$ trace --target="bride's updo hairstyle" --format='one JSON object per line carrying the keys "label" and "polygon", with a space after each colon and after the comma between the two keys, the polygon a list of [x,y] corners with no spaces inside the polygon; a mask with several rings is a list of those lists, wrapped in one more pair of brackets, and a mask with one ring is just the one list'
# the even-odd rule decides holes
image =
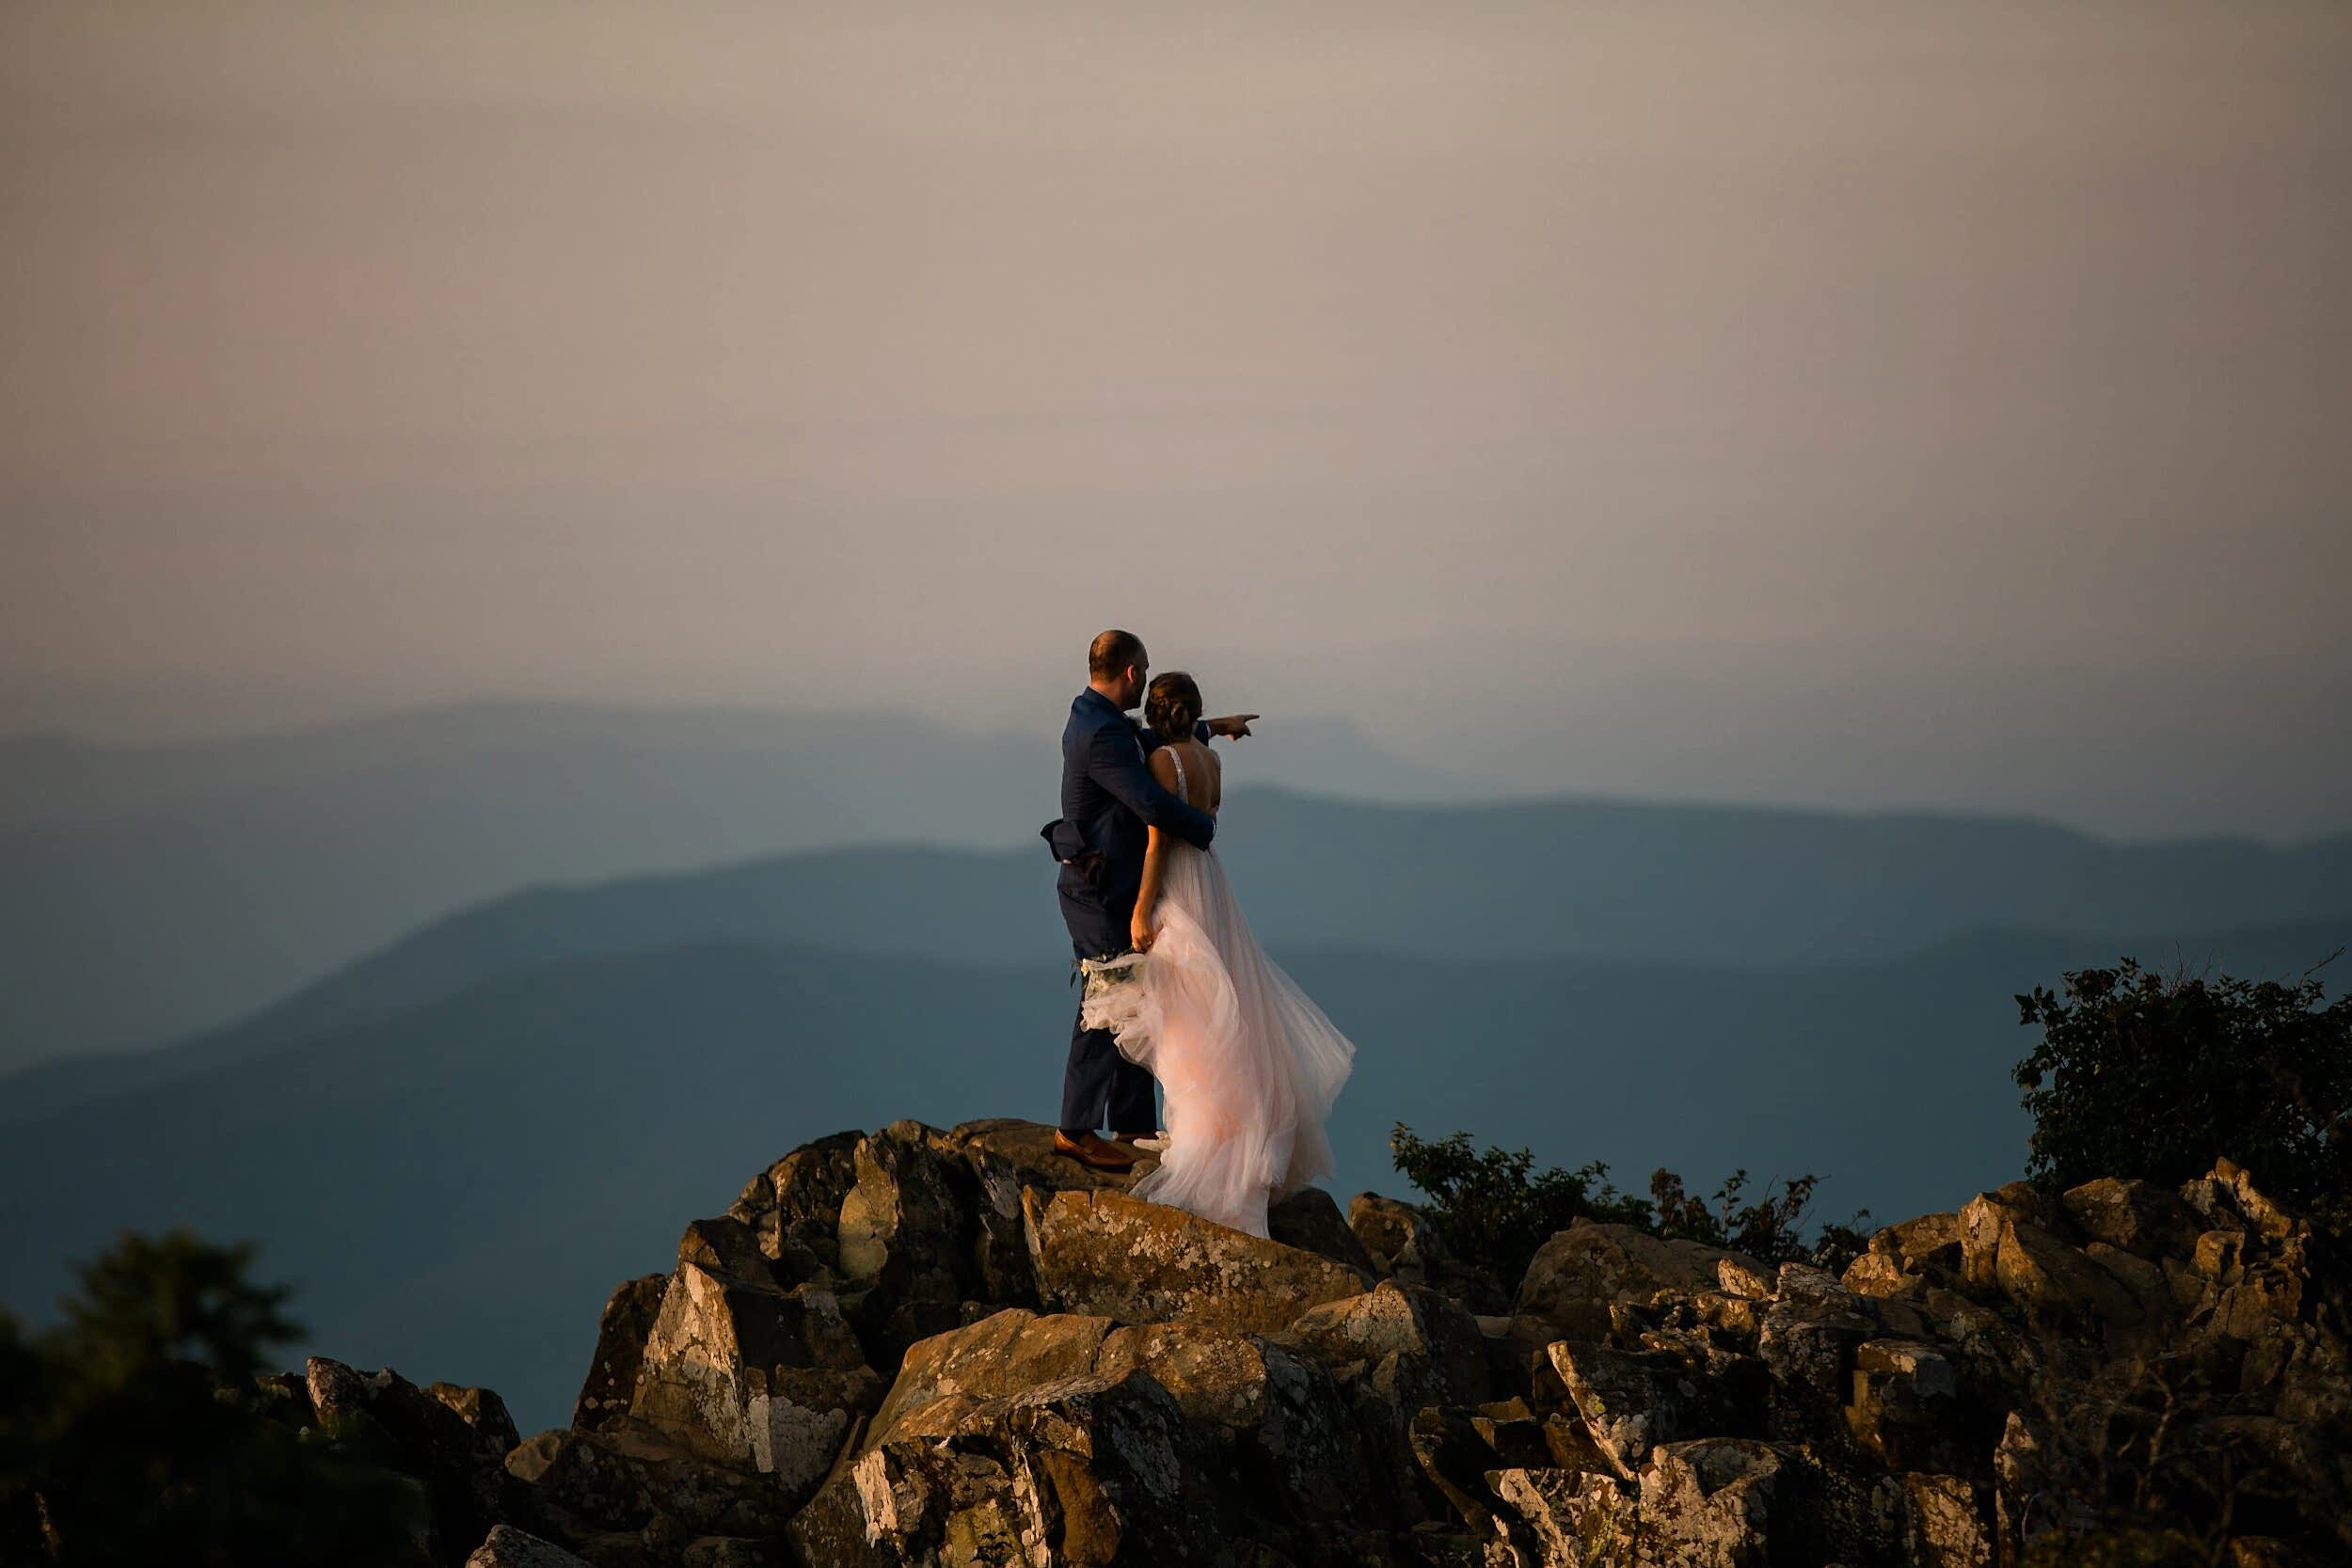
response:
{"label": "bride's updo hairstyle", "polygon": [[1195,739],[1195,726],[1201,714],[1202,701],[1199,687],[1188,673],[1179,671],[1165,673],[1150,681],[1144,710],[1147,724],[1167,742]]}

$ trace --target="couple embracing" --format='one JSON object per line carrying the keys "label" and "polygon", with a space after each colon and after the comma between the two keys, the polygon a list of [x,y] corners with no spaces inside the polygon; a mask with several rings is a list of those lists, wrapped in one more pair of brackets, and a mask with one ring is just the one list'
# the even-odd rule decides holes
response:
{"label": "couple embracing", "polygon": [[[1108,630],[1089,646],[1089,686],[1075,698],[1062,739],[1061,818],[1041,830],[1061,866],[1057,891],[1086,984],[1069,1052],[1057,1149],[1097,1169],[1125,1173],[1144,1152],[1158,1158],[1130,1191],[1263,1238],[1269,1201],[1332,1172],[1324,1121],[1351,1067],[1354,1047],[1258,945],[1211,846],[1221,803],[1221,761],[1208,747],[1210,736],[1244,737],[1254,713],[1203,721],[1199,686],[1182,672],[1150,679],[1147,650],[1131,632]],[[1154,1111],[1154,1080],[1165,1095],[1165,1120]],[[1144,727],[1126,716],[1141,704]]]}

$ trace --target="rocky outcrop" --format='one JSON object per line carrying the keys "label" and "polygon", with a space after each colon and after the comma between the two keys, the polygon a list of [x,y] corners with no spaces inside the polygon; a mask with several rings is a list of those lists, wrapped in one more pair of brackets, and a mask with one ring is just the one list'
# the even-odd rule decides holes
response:
{"label": "rocky outcrop", "polygon": [[1390,1198],[1294,1195],[1257,1239],[1128,1196],[1128,1183],[1053,1155],[1050,1127],[993,1120],[943,1131],[910,1122],[812,1143],[761,1172],[726,1212],[688,1226],[671,1272],[626,1282],[606,1306],[572,1425],[519,1442],[495,1395],[312,1361],[308,1377],[262,1379],[261,1393],[299,1421],[331,1422],[419,1480],[436,1560],[479,1568],[833,1568],[844,1565],[1457,1565],[1494,1568],[1868,1564],[2013,1568],[2102,1559],[2100,1538],[2160,1524],[2201,1561],[2307,1565],[2352,1557],[2352,1368],[2344,1282],[2328,1243],[2228,1162],[2178,1189],[2108,1179],[2054,1196],[2017,1182],[1878,1231],[1841,1276],[1610,1225],[1580,1224],[1550,1238],[1519,1279],[1504,1282],[1450,1256],[1425,1213]]}

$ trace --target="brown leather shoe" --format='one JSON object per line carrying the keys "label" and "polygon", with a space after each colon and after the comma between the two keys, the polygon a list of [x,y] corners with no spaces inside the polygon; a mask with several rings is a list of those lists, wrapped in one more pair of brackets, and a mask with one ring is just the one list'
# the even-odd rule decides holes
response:
{"label": "brown leather shoe", "polygon": [[1129,1174],[1134,1164],[1134,1156],[1089,1130],[1075,1140],[1057,1129],[1054,1140],[1055,1150],[1091,1168],[1114,1174]]}

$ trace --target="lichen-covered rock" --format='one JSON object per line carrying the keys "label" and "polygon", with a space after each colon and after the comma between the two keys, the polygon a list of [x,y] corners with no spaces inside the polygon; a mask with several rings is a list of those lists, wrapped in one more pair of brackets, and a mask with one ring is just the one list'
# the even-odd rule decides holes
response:
{"label": "lichen-covered rock", "polygon": [[2213,1228],[2244,1228],[2269,1242],[2280,1242],[2308,1233],[2308,1225],[2260,1192],[2248,1171],[2227,1157],[2217,1159],[2211,1172],[2184,1183],[2177,1195]]}
{"label": "lichen-covered rock", "polygon": [[829,1291],[805,1284],[786,1291],[714,1273],[689,1261],[675,1272],[646,1342],[630,1416],[714,1461],[769,1474],[788,1493],[804,1493],[825,1474],[857,1417],[872,1409],[882,1394],[881,1383]]}
{"label": "lichen-covered rock", "polygon": [[2251,1568],[2352,1559],[2352,1291],[2331,1236],[2286,1212],[2226,1160],[2176,1194],[2125,1180],[2083,1183],[2058,1202],[2020,1182],[1878,1231],[1843,1275],[1585,1223],[1549,1239],[1505,1315],[1492,1280],[1450,1259],[1422,1211],[1364,1194],[1344,1227],[1320,1194],[1294,1199],[1273,1242],[1127,1196],[1126,1181],[1053,1154],[1050,1127],[999,1119],[941,1132],[911,1122],[796,1151],[763,1173],[729,1213],[688,1226],[674,1275],[632,1282],[609,1305],[574,1429],[518,1443],[495,1394],[313,1362],[308,1373],[223,1393],[292,1426],[310,1422],[436,1486],[434,1549],[455,1562],[466,1521],[515,1525],[598,1568],[785,1568],[786,1563],[1004,1565],[1192,1562],[1224,1568],[1756,1564],[2001,1568],[2068,1560],[2137,1528],[2122,1500],[2143,1494],[2205,1532],[2213,1560]]}
{"label": "lichen-covered rock", "polygon": [[1486,1270],[1454,1257],[1425,1212],[1418,1206],[1365,1192],[1352,1198],[1347,1213],[1348,1229],[1363,1246],[1375,1273],[1439,1291],[1477,1315],[1507,1315],[1511,1303],[1510,1291]]}
{"label": "lichen-covered rock", "polygon": [[2184,1249],[2205,1227],[2199,1215],[2171,1190],[2140,1180],[2102,1178],[2072,1187],[2062,1195],[2061,1205],[2079,1233],[2140,1259],[2151,1259]]}
{"label": "lichen-covered rock", "polygon": [[781,1276],[791,1282],[829,1278],[837,1266],[836,1233],[841,1202],[856,1180],[855,1151],[864,1134],[851,1130],[818,1139],[782,1157],[748,1183],[726,1215],[749,1227],[765,1255],[778,1264]]}
{"label": "lichen-covered rock", "polygon": [[1989,1488],[1962,1476],[1910,1472],[1902,1476],[1906,1509],[1905,1550],[1909,1560],[1919,1568],[1992,1568],[1995,1544],[1990,1519]]}
{"label": "lichen-covered rock", "polygon": [[1048,1193],[1068,1190],[1125,1190],[1136,1174],[1098,1171],[1055,1150],[1055,1127],[1013,1118],[992,1118],[961,1124],[940,1138],[941,1146],[961,1155],[973,1173],[979,1194],[972,1259],[979,1300],[1002,1305],[1035,1307],[1038,1302],[1022,1204],[1023,1190],[1033,1187]]}
{"label": "lichen-covered rock", "polygon": [[1371,1291],[1310,1307],[1282,1335],[1336,1366],[1356,1360],[1375,1364],[1391,1354],[1419,1357],[1426,1364],[1439,1392],[1450,1402],[1470,1406],[1486,1401],[1491,1381],[1486,1337],[1473,1318],[1457,1303],[1429,1289],[1388,1280]]}
{"label": "lichen-covered rock", "polygon": [[1716,1354],[1699,1358],[1687,1348],[1657,1348],[1629,1352],[1593,1341],[1560,1340],[1549,1346],[1549,1359],[1566,1392],[1569,1405],[1593,1448],[1614,1476],[1630,1481],[1656,1445],[1699,1436],[1762,1437],[1767,1418],[1762,1378],[1723,1374],[1718,1369],[1744,1360],[1748,1372],[1761,1372],[1758,1364],[1748,1358]]}
{"label": "lichen-covered rock", "polygon": [[1759,1568],[1774,1560],[1775,1531],[1784,1539],[1795,1533],[1781,1525],[1788,1511],[1774,1507],[1787,1462],[1773,1445],[1755,1440],[1709,1438],[1663,1445],[1653,1453],[1640,1474],[1640,1513],[1644,1550],[1653,1561],[1680,1568]]}
{"label": "lichen-covered rock", "polygon": [[626,1281],[615,1290],[603,1309],[590,1368],[575,1404],[571,1425],[591,1430],[625,1416],[632,1402],[644,1348],[670,1282],[668,1275],[656,1274]]}
{"label": "lichen-covered rock", "polygon": [[1279,1332],[1310,1307],[1366,1291],[1371,1282],[1354,1270],[1328,1259],[1240,1232],[1177,1210],[1106,1191],[1065,1191],[1047,1196],[1033,1187],[1024,1194],[1029,1239],[1040,1295],[1057,1311],[1100,1314],[1123,1323],[1185,1322],[1258,1333]]}
{"label": "lichen-covered rock", "polygon": [[426,1386],[425,1392],[454,1413],[474,1433],[477,1448],[484,1458],[502,1467],[503,1456],[520,1442],[519,1433],[501,1397],[491,1389],[436,1381]]}
{"label": "lichen-covered rock", "polygon": [[1562,1338],[1604,1338],[1611,1329],[1611,1303],[1648,1306],[1663,1293],[1713,1291],[1720,1284],[1719,1264],[1726,1258],[1760,1275],[1765,1267],[1744,1255],[1686,1240],[1662,1240],[1626,1225],[1581,1223],[1552,1236],[1536,1253],[1520,1283],[1513,1313],[1547,1321]]}
{"label": "lichen-covered rock", "polygon": [[908,1349],[891,1388],[868,1428],[861,1449],[879,1448],[906,1415],[946,1396],[965,1395],[983,1400],[1005,1397],[1033,1386],[1092,1373],[1097,1354],[1114,1325],[1108,1317],[1068,1314],[1044,1316],[1018,1307],[1004,1309],[974,1324],[919,1341]]}
{"label": "lichen-covered rock", "polygon": [[2085,1253],[2028,1220],[2011,1219],[2002,1230],[1994,1273],[1999,1289],[2032,1318],[2041,1321],[2065,1320],[2090,1326],[2130,1326],[2145,1316],[2141,1304],[2126,1287]]}
{"label": "lichen-covered rock", "polygon": [[1880,1330],[1858,1298],[1846,1291],[1841,1299],[1775,1298],[1759,1316],[1756,1353],[1771,1373],[1771,1430],[1773,1436],[1793,1439],[1817,1439],[1844,1430],[1843,1409],[1850,1395],[1856,1348]]}
{"label": "lichen-covered rock", "polygon": [[1219,1512],[1189,1454],[1190,1434],[1177,1403],[1146,1373],[1116,1381],[1086,1376],[1043,1384],[1001,1400],[937,1402],[958,1406],[923,1433],[897,1433],[847,1465],[791,1523],[789,1534],[802,1560],[835,1568],[890,1568],[908,1563],[1026,1564],[1061,1568],[1136,1562],[1194,1563],[1217,1560]]}
{"label": "lichen-covered rock", "polygon": [[1982,1290],[1998,1286],[1998,1255],[2001,1240],[2015,1223],[2023,1221],[2058,1237],[2072,1228],[2061,1208],[2026,1181],[2015,1181],[1976,1196],[1958,1213],[1962,1281],[1969,1288]]}
{"label": "lichen-covered rock", "polygon": [[967,1159],[938,1131],[913,1121],[899,1121],[861,1141],[854,1153],[856,1180],[841,1202],[837,1238],[842,1304],[876,1362],[893,1363],[908,1344],[961,1322],[961,1305],[979,1286],[976,1254],[982,1209],[977,1179]]}
{"label": "lichen-covered rock", "polygon": [[1417,1264],[1438,1245],[1434,1227],[1418,1206],[1367,1191],[1352,1197],[1347,1212],[1347,1225],[1381,1274],[1394,1274],[1408,1253]]}
{"label": "lichen-covered rock", "polygon": [[1611,1568],[1638,1561],[1638,1495],[1598,1474],[1554,1467],[1509,1467],[1488,1472],[1485,1479],[1490,1490],[1510,1513],[1512,1522],[1502,1530],[1518,1560],[1534,1568]]}
{"label": "lichen-covered rock", "polygon": [[1892,1469],[1934,1470],[1968,1462],[1963,1450],[1966,1435],[1959,1417],[1959,1376],[1954,1361],[1933,1343],[1899,1338],[1872,1338],[1855,1347],[1851,1399],[1844,1414],[1857,1443]]}

